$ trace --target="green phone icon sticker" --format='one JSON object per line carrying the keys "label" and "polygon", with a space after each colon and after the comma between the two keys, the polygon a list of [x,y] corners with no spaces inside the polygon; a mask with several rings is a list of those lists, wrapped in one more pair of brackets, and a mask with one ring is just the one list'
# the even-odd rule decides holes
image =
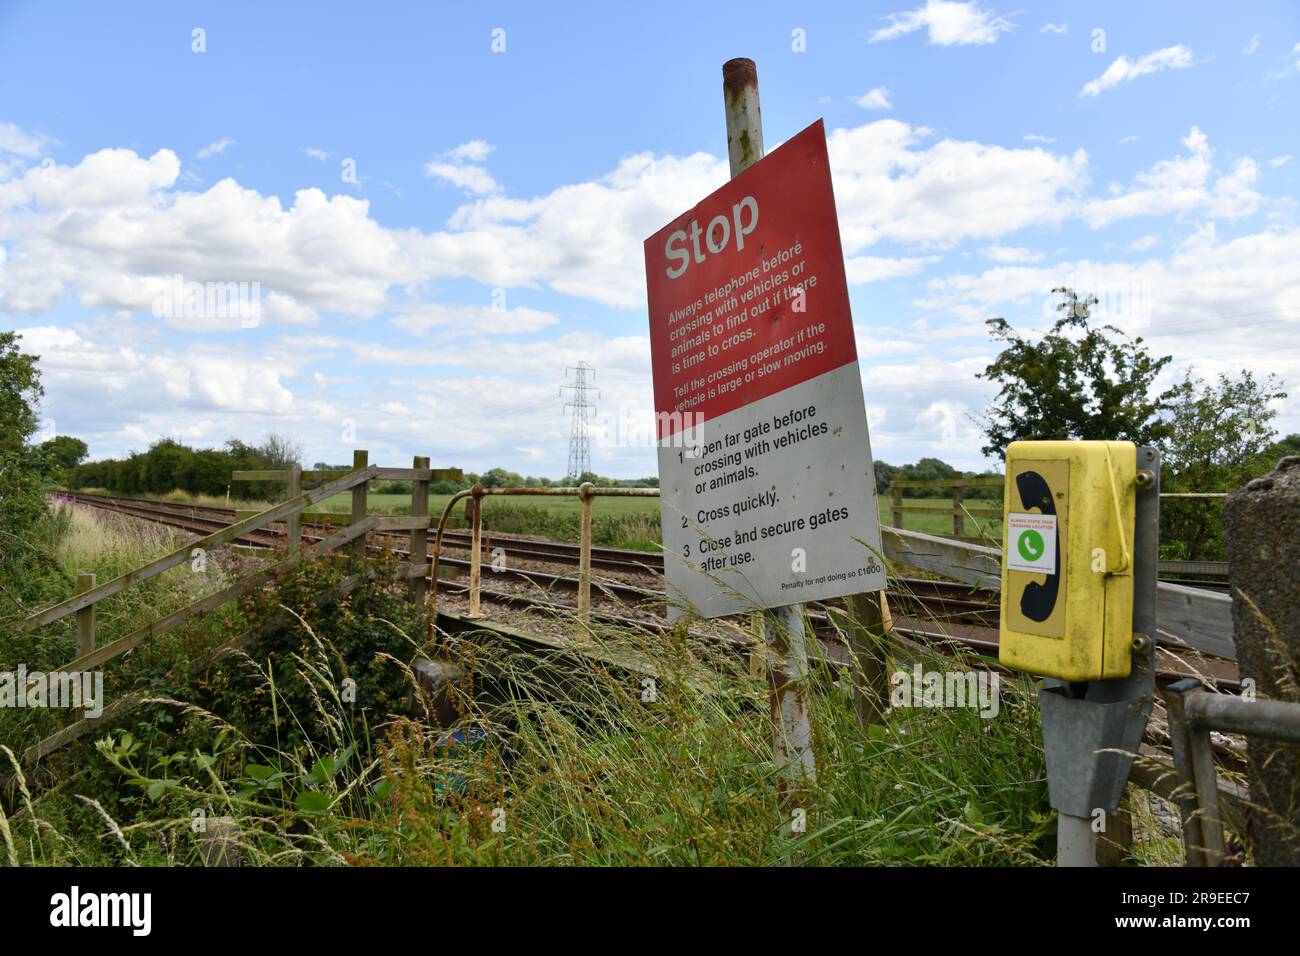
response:
{"label": "green phone icon sticker", "polygon": [[1018,551],[1025,560],[1033,562],[1038,561],[1044,554],[1044,543],[1042,535],[1037,531],[1029,529],[1021,533],[1018,542]]}
{"label": "green phone icon sticker", "polygon": [[1009,569],[1035,574],[1057,574],[1057,517],[1053,515],[1018,513],[1008,513],[1005,561],[1005,566]]}

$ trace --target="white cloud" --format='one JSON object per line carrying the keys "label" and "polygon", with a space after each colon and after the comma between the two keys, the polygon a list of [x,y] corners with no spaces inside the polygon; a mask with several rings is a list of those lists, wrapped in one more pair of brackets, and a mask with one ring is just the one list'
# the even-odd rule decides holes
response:
{"label": "white cloud", "polygon": [[328,151],[319,148],[311,147],[303,147],[302,152],[310,157],[318,160],[324,162],[329,158],[330,154]]}
{"label": "white cloud", "polygon": [[431,162],[424,167],[425,176],[443,179],[458,187],[479,195],[487,195],[498,191],[499,187],[493,177],[482,167],[471,165],[459,165],[447,163]]}
{"label": "white cloud", "polygon": [[1093,97],[1108,89],[1142,76],[1171,69],[1184,69],[1193,65],[1193,53],[1187,46],[1177,45],[1154,51],[1133,61],[1122,55],[1115,60],[1100,76],[1084,85],[1079,95]]}
{"label": "white cloud", "polygon": [[1041,261],[1045,254],[1021,247],[1007,247],[996,245],[985,247],[982,251],[985,256],[996,262],[1005,263],[1025,263]]}
{"label": "white cloud", "polygon": [[559,322],[559,317],[552,313],[524,307],[508,309],[495,309],[490,306],[466,305],[451,305],[439,303],[418,303],[403,307],[391,321],[392,325],[422,337],[433,331],[451,335],[512,335],[538,331]]}
{"label": "white cloud", "polygon": [[223,137],[198,150],[197,155],[199,159],[207,159],[220,154],[236,142],[230,137]]}
{"label": "white cloud", "polygon": [[882,86],[874,88],[864,95],[856,99],[857,105],[865,109],[882,110],[888,110],[892,108],[888,89]]}
{"label": "white cloud", "polygon": [[437,157],[424,166],[424,174],[429,177],[442,179],[460,188],[481,196],[493,194],[500,191],[500,186],[482,165],[494,148],[483,140],[475,140],[464,143]]}
{"label": "white cloud", "polygon": [[836,129],[829,134],[829,150],[845,251],[849,256],[883,239],[944,248],[967,238],[995,238],[1028,226],[1057,223],[1069,215],[1076,193],[1087,179],[1087,155],[1081,150],[1070,156],[1059,156],[1041,148],[1009,148],[947,138],[926,148],[918,148],[930,132],[890,118],[852,129]]}
{"label": "white cloud", "polygon": [[1296,43],[1292,49],[1284,58],[1284,64],[1280,69],[1268,72],[1266,77],[1270,80],[1279,80],[1296,73],[1300,73],[1300,43]]}
{"label": "white cloud", "polygon": [[1271,168],[1278,168],[1286,164],[1294,157],[1289,154],[1273,157],[1267,161],[1267,165]]}
{"label": "white cloud", "polygon": [[[643,240],[728,179],[725,159],[702,153],[684,156],[627,155],[606,175],[530,198],[510,197],[488,178],[470,184],[488,192],[458,207],[442,230],[386,229],[373,219],[367,201],[314,189],[298,190],[290,207],[226,178],[203,191],[180,188],[180,161],[167,149],[146,159],[129,150],[109,149],[89,155],[76,165],[34,169],[0,186],[0,234],[12,237],[9,258],[0,265],[0,309],[38,313],[53,307],[71,290],[86,308],[149,310],[162,284],[179,272],[189,281],[260,281],[267,322],[313,322],[322,310],[367,318],[398,307],[395,288],[418,300],[431,280],[468,278],[490,287],[540,287],[614,306],[638,309],[645,301]],[[854,257],[881,240],[943,249],[970,237],[991,239],[1031,225],[1055,224],[1069,215],[1087,178],[1087,154],[1056,155],[1042,148],[1009,148],[953,139],[927,144],[930,132],[893,119],[831,132],[829,144],[846,255]],[[438,161],[469,177],[491,150],[473,140]],[[918,269],[922,260],[901,265],[865,260],[852,267],[861,281],[882,277],[881,270]],[[515,331],[539,328],[538,317],[514,310]]]}
{"label": "white cloud", "polygon": [[982,8],[975,2],[955,2],[951,0],[926,0],[925,5],[914,10],[889,14],[890,25],[876,31],[870,38],[871,43],[891,40],[923,28],[927,29],[929,43],[944,46],[995,43],[1000,33],[1011,29],[1011,24],[1006,20]]}
{"label": "white cloud", "polygon": [[1253,323],[1226,321],[1256,315],[1254,326],[1268,325],[1274,333],[1272,341],[1294,341],[1300,333],[1300,315],[1293,306],[1300,293],[1300,274],[1293,266],[1300,258],[1300,229],[1273,229],[1220,242],[1210,230],[1200,235],[1165,260],[1154,259],[1138,263],[1074,260],[1039,266],[996,267],[977,274],[954,274],[929,280],[927,294],[918,305],[969,320],[986,317],[1005,307],[1039,306],[1031,318],[1052,318],[1058,297],[1049,295],[1050,288],[1065,285],[1103,298],[1099,313],[1132,333],[1175,336],[1197,329],[1198,341],[1184,340],[1176,349],[1181,356],[1195,358],[1197,352],[1212,357],[1220,347],[1261,345],[1258,332],[1245,330]]}
{"label": "white cloud", "polygon": [[0,151],[27,159],[34,159],[40,157],[48,146],[54,142],[50,137],[39,133],[27,133],[14,123],[0,123]]}
{"label": "white cloud", "polygon": [[845,264],[847,280],[850,285],[866,284],[872,282],[914,275],[920,272],[927,264],[938,260],[938,256],[900,258],[858,256],[846,259]]}
{"label": "white cloud", "polygon": [[1085,218],[1093,228],[1100,228],[1117,220],[1136,216],[1178,213],[1199,209],[1214,217],[1233,218],[1254,213],[1262,197],[1252,188],[1258,176],[1256,162],[1248,158],[1239,159],[1231,171],[1210,184],[1214,166],[1207,138],[1199,128],[1194,126],[1182,143],[1188,149],[1188,155],[1158,162],[1149,170],[1138,174],[1132,187],[1126,190],[1115,186],[1111,198],[1089,200],[1084,207]]}
{"label": "white cloud", "polygon": [[965,404],[950,400],[940,400],[932,402],[918,414],[919,422],[931,426],[935,438],[940,445],[949,448],[976,448],[982,444],[984,437],[971,419],[970,410]]}
{"label": "white cloud", "polygon": [[[250,353],[199,346],[187,350],[144,353],[129,347],[88,339],[67,327],[39,326],[20,329],[23,345],[40,355],[43,380],[49,392],[57,392],[65,403],[75,407],[83,399],[87,408],[98,408],[107,403],[124,412],[140,414],[166,407],[200,413],[207,411],[282,415],[294,411],[294,396],[280,381],[285,365]],[[170,433],[170,428],[161,428],[153,436]]]}
{"label": "white cloud", "polygon": [[457,146],[446,155],[451,159],[479,164],[483,163],[494,149],[492,145],[482,140],[473,140]]}
{"label": "white cloud", "polygon": [[1155,247],[1158,243],[1157,237],[1153,235],[1144,235],[1131,243],[1128,247],[1130,251],[1139,252],[1145,252]]}
{"label": "white cloud", "polygon": [[543,281],[563,293],[629,309],[645,306],[644,239],[728,180],[727,161],[702,153],[682,158],[644,153],[623,158],[613,171],[593,181],[561,186],[546,195],[521,200],[496,193],[460,207],[448,221],[449,231],[427,236],[419,243],[422,254],[436,274],[467,275],[489,286],[529,286]]}
{"label": "white cloud", "polygon": [[1040,28],[1040,33],[1050,33],[1060,35],[1068,33],[1068,24],[1064,23],[1058,24],[1049,22]]}
{"label": "white cloud", "polygon": [[1038,134],[1026,134],[1021,138],[1027,142],[1046,144],[1051,144],[1056,142],[1056,138]]}
{"label": "white cloud", "polygon": [[[439,280],[468,278],[490,287],[542,287],[623,308],[644,307],[643,239],[727,180],[726,160],[712,156],[627,156],[604,176],[521,199],[497,191],[463,203],[439,231],[383,228],[363,200],[302,189],[287,206],[226,179],[199,193],[178,188],[180,163],[169,149],[144,158],[128,150],[104,150],[71,167],[34,168],[0,189],[0,311],[41,313],[74,296],[84,306],[115,313],[36,335],[60,420],[73,408],[106,409],[86,435],[97,455],[176,433],[217,444],[234,434],[254,440],[272,428],[300,434],[312,460],[343,460],[338,423],[345,415],[372,427],[357,438],[383,464],[418,451],[469,467],[561,459],[567,424],[554,398],[557,370],[584,358],[598,364],[610,409],[646,410],[649,391],[648,343],[644,334],[607,339],[591,332],[531,337],[560,326],[551,311],[426,302]],[[1025,227],[1057,225],[1077,216],[1094,225],[1145,214],[1239,215],[1258,206],[1253,162],[1240,160],[1228,174],[1216,174],[1207,140],[1196,128],[1183,140],[1187,151],[1088,201],[1088,156],[947,139],[935,143],[926,129],[886,119],[830,133],[829,144],[850,282],[857,284],[928,273],[939,256],[923,254],[977,238],[996,268],[931,280],[921,307],[957,316],[959,321],[931,328],[862,324],[863,361],[898,362],[863,369],[877,448],[892,461],[941,452],[936,432],[965,441],[963,409],[981,407],[985,391],[972,377],[991,356],[973,355],[969,340],[995,305],[1020,298],[1031,303],[1071,275],[1096,290],[1146,289],[1157,325],[1168,326],[1181,312],[1200,323],[1199,290],[1220,316],[1294,307],[1300,237],[1281,231],[1220,243],[1210,222],[1166,262],[1038,264],[1040,253],[996,241]],[[318,322],[323,312],[381,320],[375,331],[397,328],[415,338],[361,334],[345,339],[300,325],[295,336],[248,347],[220,349],[208,344],[146,352],[177,340],[147,314],[159,281],[177,272],[197,280],[260,280],[265,324]],[[596,439],[612,474],[653,471],[653,452],[620,445],[615,425],[604,424]],[[488,158],[490,149],[465,143],[440,161],[466,167]],[[933,373],[926,386],[886,389],[888,370]],[[913,255],[873,256],[864,252],[880,242],[915,249]],[[435,419],[450,426],[431,438],[426,423]],[[931,360],[931,349],[963,349]],[[481,375],[485,355],[498,371]],[[144,313],[136,323],[116,310]]]}
{"label": "white cloud", "polygon": [[145,160],[129,150],[111,149],[89,155],[79,165],[31,169],[18,179],[0,184],[0,233],[12,237],[11,255],[0,266],[0,306],[10,311],[40,313],[54,306],[72,289],[84,307],[151,311],[159,290],[177,274],[197,282],[258,282],[272,313],[291,321],[311,321],[307,309],[325,308],[368,317],[387,307],[389,286],[418,278],[426,271],[417,259],[407,232],[385,230],[370,218],[368,203],[346,196],[327,197],[317,189],[299,190],[290,209],[226,178],[204,192],[173,191],[181,164],[173,152],[164,149]]}
{"label": "white cloud", "polygon": [[48,210],[67,211],[84,211],[88,208],[128,207],[137,204],[154,204],[154,192],[175,183],[181,164],[175,153],[167,149],[160,150],[145,161],[128,149],[105,149],[86,157],[75,167],[54,164],[30,169],[22,177],[0,185],[0,214],[10,207],[33,203]]}
{"label": "white cloud", "polygon": [[1260,34],[1256,33],[1251,37],[1246,46],[1242,51],[1243,54],[1249,56],[1254,55],[1258,50],[1260,43]]}
{"label": "white cloud", "polygon": [[292,297],[279,292],[272,291],[262,296],[261,313],[260,317],[262,321],[284,324],[315,324],[319,318],[316,310]]}

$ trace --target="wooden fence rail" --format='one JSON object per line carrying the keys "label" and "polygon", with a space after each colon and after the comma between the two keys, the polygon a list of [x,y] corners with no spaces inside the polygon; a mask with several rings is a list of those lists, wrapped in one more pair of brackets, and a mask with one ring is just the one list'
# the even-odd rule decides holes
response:
{"label": "wooden fence rail", "polygon": [[[1001,501],[996,501],[996,507],[969,507],[964,504],[965,490],[969,488],[1002,487],[1004,479],[1000,476],[970,478],[923,480],[895,479],[892,483],[892,520],[895,527],[902,529],[906,513],[951,515],[953,522],[953,535],[959,538],[965,537],[965,516],[1001,519],[1002,514]],[[946,490],[950,493],[951,505],[942,507],[908,504],[904,503],[904,491],[909,489],[928,490]]]}
{"label": "wooden fence rail", "polygon": [[[1157,593],[1158,641],[1229,659],[1236,659],[1230,596],[1224,593],[1160,581]],[[882,543],[886,558],[896,563],[919,568],[977,587],[1000,590],[1001,549],[885,526],[882,530]]]}
{"label": "wooden fence rail", "polygon": [[379,470],[373,467],[362,470],[276,505],[253,517],[235,523],[195,542],[189,543],[143,567],[68,598],[25,619],[22,629],[29,631],[53,622],[91,605],[132,585],[150,579],[186,561],[194,548],[210,550],[245,534],[281,520],[333,495],[365,483],[374,478]]}
{"label": "wooden fence rail", "polygon": [[[427,575],[428,481],[461,478],[460,469],[429,469],[427,458],[417,457],[412,468],[383,468],[369,465],[366,451],[357,451],[352,471],[303,471],[295,464],[281,470],[235,471],[231,481],[284,481],[290,497],[258,513],[237,515],[234,523],[99,586],[91,574],[79,575],[74,595],[27,617],[20,627],[29,632],[75,613],[77,628],[76,658],[60,669],[64,672],[83,672],[97,668],[145,643],[264,585],[277,571],[296,566],[304,560],[348,546],[363,556],[367,535],[372,532],[411,531],[411,560],[400,567],[399,574],[412,579],[412,600],[423,601],[423,580]],[[291,553],[278,564],[265,566],[206,596],[109,643],[96,646],[95,604],[134,585],[162,574],[190,559],[196,548],[205,552],[282,520],[287,524]],[[353,493],[353,509],[349,525],[303,549],[301,545],[301,519],[311,506],[347,490]],[[412,514],[408,516],[366,515],[366,496],[370,480],[412,480]],[[84,717],[27,749],[26,758],[37,760],[81,736],[98,721],[119,714],[139,703],[139,698],[129,695],[109,706],[99,718]],[[302,480],[326,480],[326,484],[307,492],[302,492]]]}

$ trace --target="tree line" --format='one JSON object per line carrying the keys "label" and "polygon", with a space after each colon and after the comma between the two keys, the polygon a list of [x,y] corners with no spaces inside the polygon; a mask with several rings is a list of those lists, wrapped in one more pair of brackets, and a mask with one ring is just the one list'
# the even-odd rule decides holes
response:
{"label": "tree line", "polygon": [[[179,490],[196,495],[224,496],[229,488],[232,499],[261,500],[283,494],[283,485],[265,482],[231,482],[232,471],[279,469],[301,459],[298,447],[282,436],[273,433],[256,446],[233,438],[220,448],[193,448],[171,438],[159,439],[143,452],[134,452],[124,458],[83,462],[87,449],[83,440],[61,435],[43,445],[57,465],[53,473],[71,490],[97,488],[124,495],[159,495]],[[658,478],[618,479],[590,472],[578,477],[552,478],[523,474],[499,466],[480,473],[467,472],[462,479],[431,482],[432,494],[450,494],[480,483],[485,487],[571,487],[586,481],[601,487],[658,487]],[[878,460],[874,462],[877,493],[888,494],[895,479],[927,480],[975,477],[975,472],[964,472],[939,459],[927,456],[916,463],[897,466]],[[410,481],[393,480],[373,483],[372,492],[380,494],[410,494]],[[946,497],[949,493],[939,489],[909,489],[909,497]],[[965,497],[1000,498],[997,488],[972,489]],[[348,470],[352,465],[315,462],[311,470]],[[996,476],[997,472],[985,471],[977,477]]]}
{"label": "tree line", "polygon": [[[244,500],[263,500],[283,495],[283,484],[271,482],[231,482],[234,471],[282,469],[301,460],[301,449],[288,439],[273,432],[255,446],[233,438],[218,448],[193,448],[171,438],[161,438],[144,451],[133,452],[124,458],[85,462],[86,444],[80,440],[61,435],[40,447],[59,450],[55,475],[69,490],[100,489],[123,495],[159,495],[178,490],[196,495],[225,496],[228,490],[232,498]],[[576,478],[554,479],[525,475],[503,468],[495,468],[480,473],[466,472],[462,479],[431,482],[430,491],[434,494],[450,494],[480,483],[485,487],[563,487],[587,481],[605,487],[658,487],[658,477],[624,480],[588,473]],[[372,491],[382,494],[410,494],[410,481],[374,482]],[[309,470],[350,470],[351,463],[333,464],[316,461]]]}
{"label": "tree line", "polygon": [[125,495],[165,494],[176,489],[197,495],[225,496],[228,489],[232,498],[255,500],[284,495],[284,483],[266,482],[231,482],[231,474],[238,470],[283,469],[300,458],[300,450],[291,441],[272,433],[261,444],[253,445],[232,438],[223,447],[195,449],[171,438],[158,439],[144,452],[134,452],[124,458],[80,463],[64,470],[64,480],[71,490],[94,488]]}

